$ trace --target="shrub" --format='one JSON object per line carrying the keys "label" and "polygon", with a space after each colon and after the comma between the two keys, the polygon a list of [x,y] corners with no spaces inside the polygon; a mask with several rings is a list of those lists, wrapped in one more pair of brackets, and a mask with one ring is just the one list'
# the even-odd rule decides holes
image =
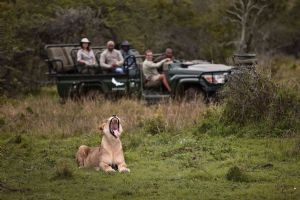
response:
{"label": "shrub", "polygon": [[166,131],[166,127],[164,123],[163,119],[161,115],[157,115],[145,120],[143,123],[144,130],[146,134],[148,134],[155,135]]}
{"label": "shrub", "polygon": [[294,85],[288,84],[284,85],[280,85],[273,82],[270,77],[263,73],[258,73],[255,71],[243,70],[231,77],[223,93],[224,101],[224,110],[222,116],[222,120],[227,124],[237,124],[240,126],[244,126],[252,124],[262,124],[268,128],[267,131],[272,133],[272,135],[282,135],[287,132],[297,133],[299,130],[300,104],[299,85],[295,84]]}
{"label": "shrub", "polygon": [[225,99],[224,116],[224,120],[231,122],[236,122],[242,124],[251,121],[260,121],[263,117],[267,115],[270,105],[274,98],[275,90],[275,84],[267,77],[258,74],[254,71],[248,70],[245,69],[238,73],[232,75],[223,93]]}
{"label": "shrub", "polygon": [[226,179],[231,181],[240,182],[247,181],[247,177],[246,176],[239,167],[235,166],[230,168],[229,169],[226,175]]}
{"label": "shrub", "polygon": [[65,160],[61,160],[63,161],[59,161],[56,165],[56,178],[69,178],[73,177],[73,173],[70,168],[68,164]]}

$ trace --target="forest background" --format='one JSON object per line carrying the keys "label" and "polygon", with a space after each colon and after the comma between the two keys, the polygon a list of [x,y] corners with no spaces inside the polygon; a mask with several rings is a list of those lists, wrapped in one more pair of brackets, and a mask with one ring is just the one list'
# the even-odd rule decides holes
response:
{"label": "forest background", "polygon": [[78,43],[83,36],[90,39],[93,45],[104,45],[107,41],[112,39],[118,43],[124,40],[128,40],[134,48],[142,52],[149,48],[156,52],[163,52],[166,47],[170,47],[174,49],[176,57],[187,59],[202,59],[219,63],[226,63],[233,54],[239,52],[251,52],[272,60],[276,55],[299,58],[300,40],[300,0],[200,0],[128,0],[124,1],[114,0],[82,0],[78,1],[66,0],[6,0],[0,2],[0,94],[8,96],[31,93],[39,90],[48,78],[44,75],[47,70],[44,60],[45,54],[43,49],[45,44],[56,43]]}

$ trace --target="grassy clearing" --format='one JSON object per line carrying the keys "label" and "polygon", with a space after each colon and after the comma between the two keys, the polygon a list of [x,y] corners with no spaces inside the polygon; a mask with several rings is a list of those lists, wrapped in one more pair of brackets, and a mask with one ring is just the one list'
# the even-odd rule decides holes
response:
{"label": "grassy clearing", "polygon": [[[123,134],[123,141],[126,160],[131,170],[130,174],[118,174],[109,175],[89,169],[78,169],[74,160],[74,155],[78,146],[82,144],[97,146],[99,142],[98,133],[75,136],[67,138],[51,137],[45,138],[37,136],[23,136],[19,137],[6,135],[1,135],[1,165],[0,180],[7,188],[0,188],[0,199],[106,199],[227,199],[296,199],[300,197],[300,173],[299,169],[300,159],[300,139],[251,139],[232,137],[216,137],[204,135],[196,135],[189,132],[175,133],[163,133],[155,135],[150,135],[139,131],[134,134]],[[237,167],[242,175],[232,175],[234,179],[228,179],[229,172],[233,167]]]}

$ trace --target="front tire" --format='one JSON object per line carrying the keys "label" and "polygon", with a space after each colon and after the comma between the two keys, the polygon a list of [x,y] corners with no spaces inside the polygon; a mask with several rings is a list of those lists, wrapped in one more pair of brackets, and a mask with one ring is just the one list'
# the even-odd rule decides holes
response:
{"label": "front tire", "polygon": [[181,99],[186,102],[200,102],[198,101],[205,103],[206,101],[205,95],[202,90],[198,87],[194,86],[192,86],[184,88],[183,93],[182,91]]}

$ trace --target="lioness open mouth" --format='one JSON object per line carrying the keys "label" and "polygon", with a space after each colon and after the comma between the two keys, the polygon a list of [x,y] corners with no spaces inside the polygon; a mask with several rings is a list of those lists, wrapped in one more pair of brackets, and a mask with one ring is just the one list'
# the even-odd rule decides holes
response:
{"label": "lioness open mouth", "polygon": [[117,115],[113,115],[110,121],[109,125],[110,133],[116,138],[118,138],[120,135],[119,129],[120,125],[120,122],[118,117],[115,116]]}

